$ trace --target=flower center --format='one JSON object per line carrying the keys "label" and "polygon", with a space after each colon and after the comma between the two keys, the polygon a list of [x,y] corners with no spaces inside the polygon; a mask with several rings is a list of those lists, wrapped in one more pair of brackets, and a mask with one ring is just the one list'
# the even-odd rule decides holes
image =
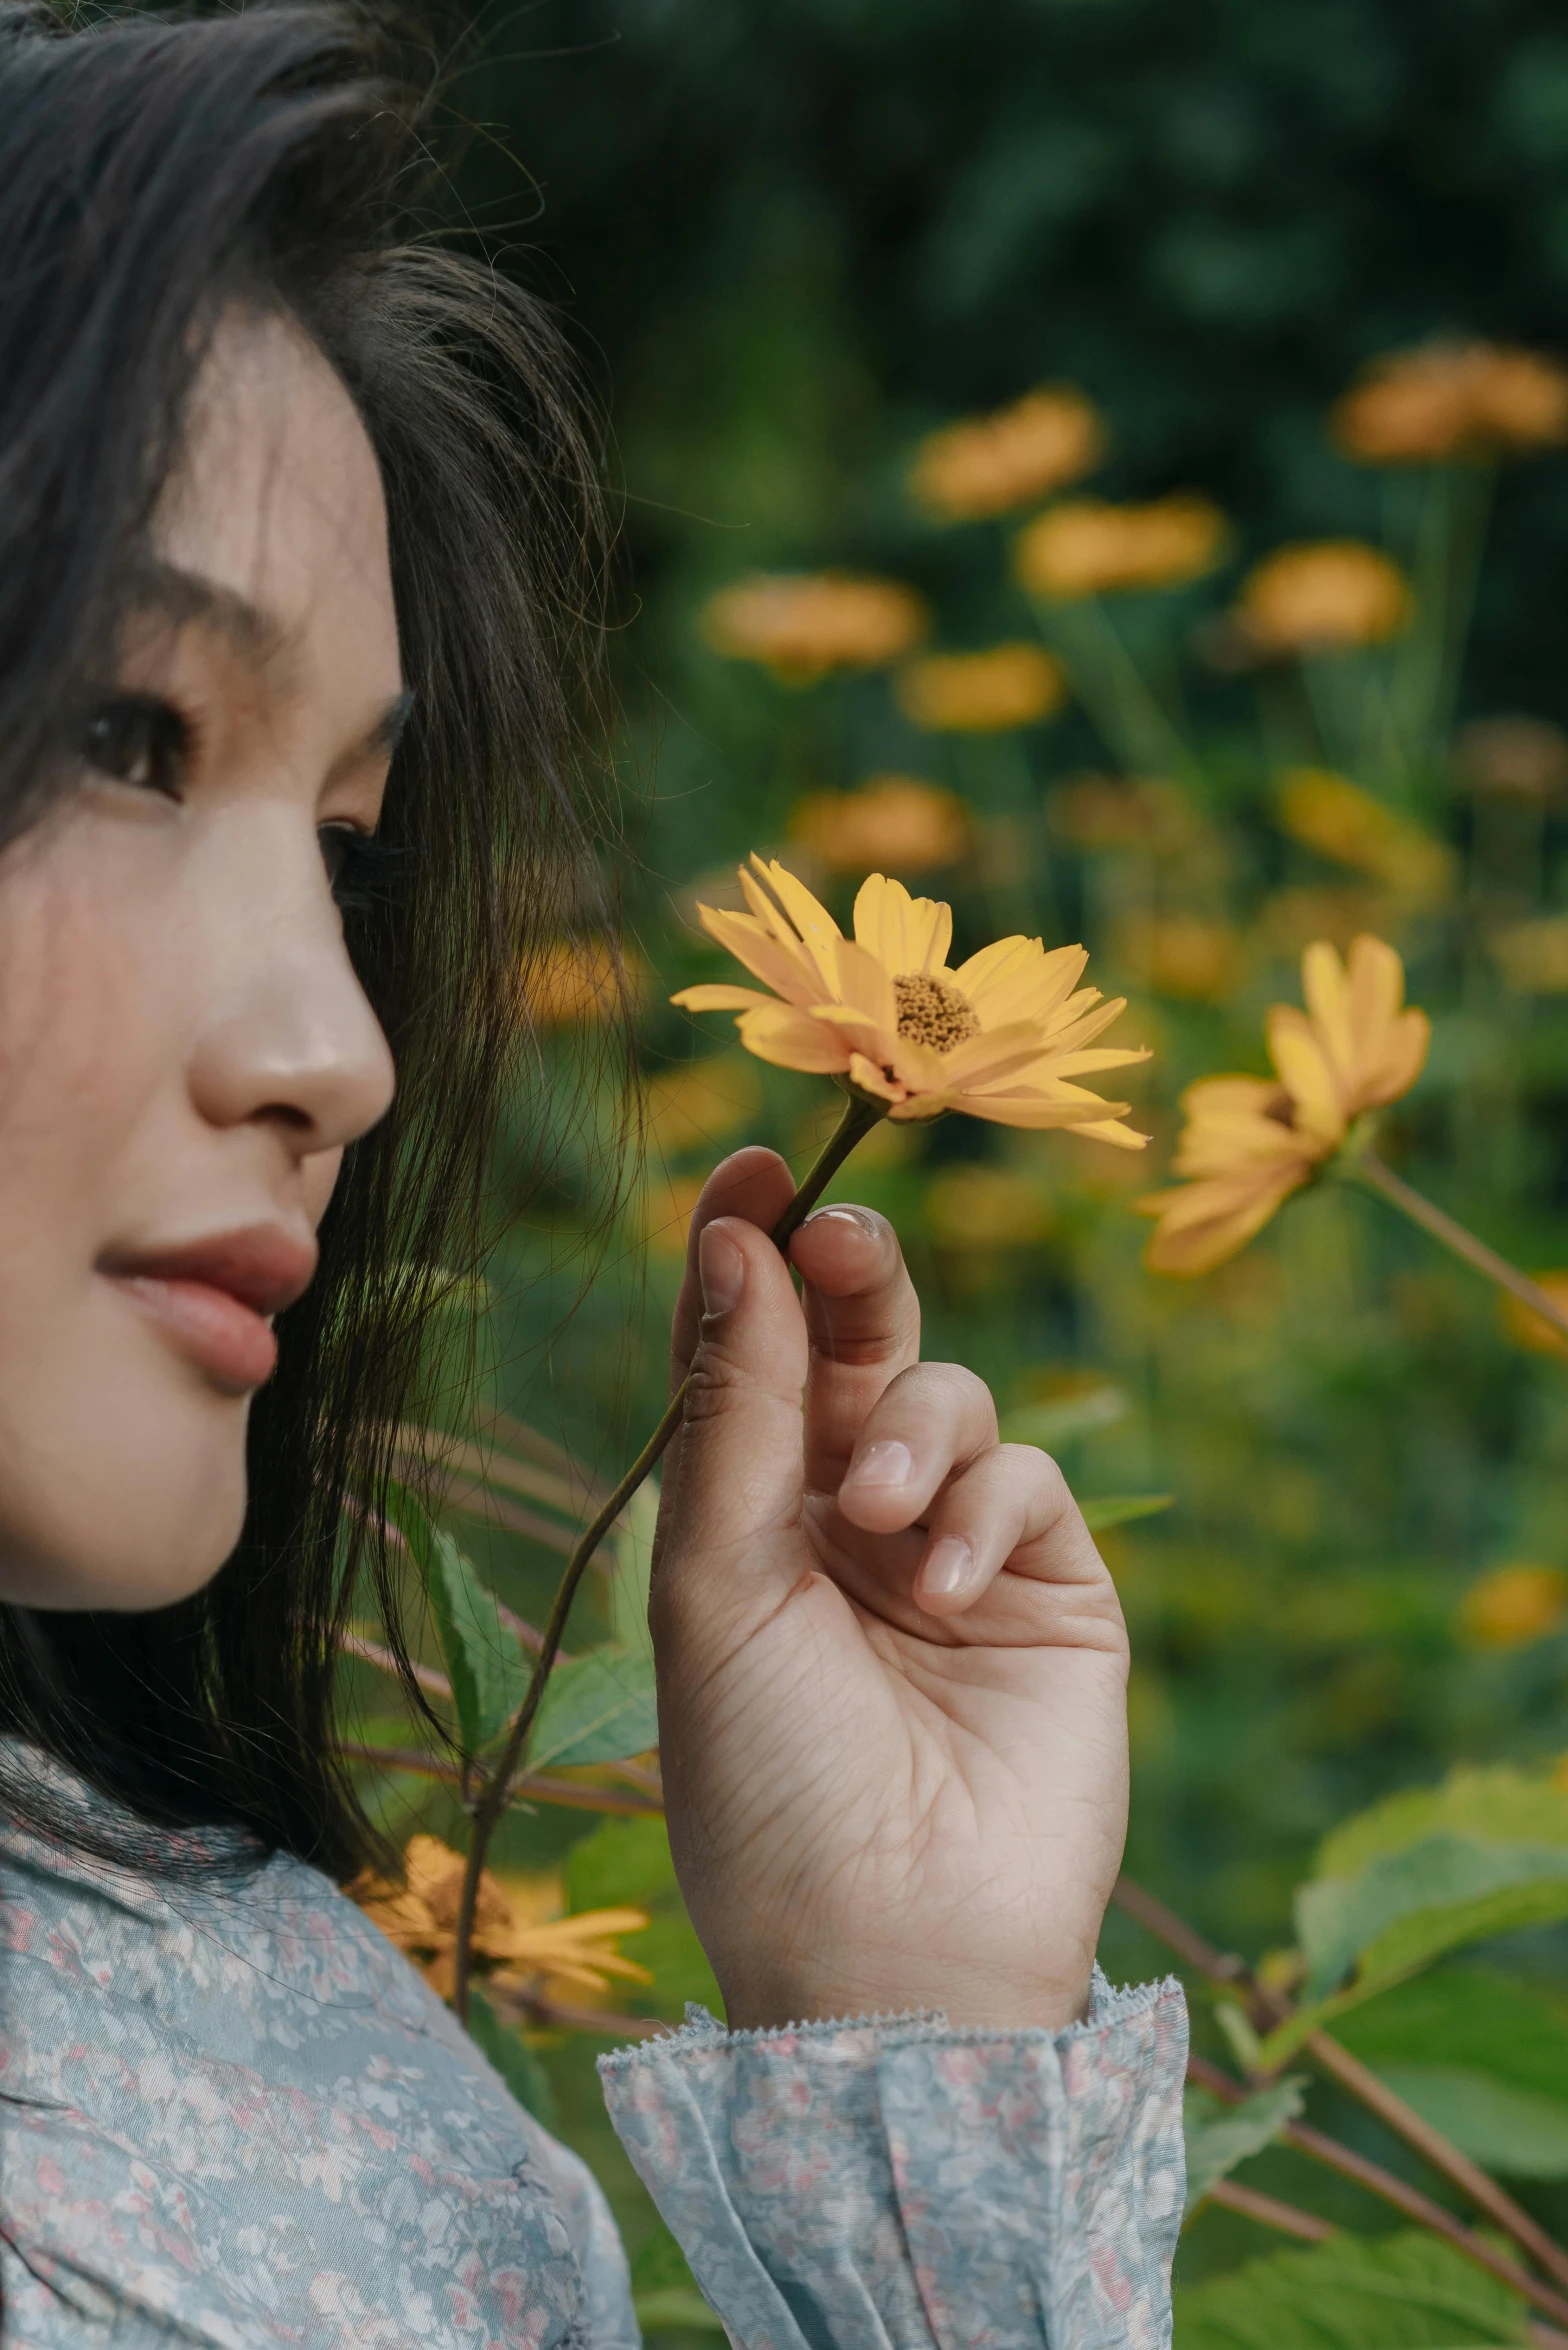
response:
{"label": "flower center", "polygon": [[960,991],[941,979],[922,973],[895,976],[892,981],[897,1009],[897,1034],[943,1053],[981,1032],[981,1023]]}

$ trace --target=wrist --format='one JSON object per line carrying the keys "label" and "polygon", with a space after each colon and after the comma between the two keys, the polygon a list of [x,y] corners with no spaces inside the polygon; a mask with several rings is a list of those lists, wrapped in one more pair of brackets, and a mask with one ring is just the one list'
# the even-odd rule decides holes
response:
{"label": "wrist", "polygon": [[923,1967],[871,1972],[824,1970],[720,1982],[730,2030],[782,2030],[793,2024],[843,2022],[919,2012],[939,2012],[954,2029],[1009,2031],[1032,2029],[1058,2031],[1085,2020],[1090,2004],[1093,1957],[1080,1968],[1055,1981],[995,1979],[982,1970],[952,1971]]}

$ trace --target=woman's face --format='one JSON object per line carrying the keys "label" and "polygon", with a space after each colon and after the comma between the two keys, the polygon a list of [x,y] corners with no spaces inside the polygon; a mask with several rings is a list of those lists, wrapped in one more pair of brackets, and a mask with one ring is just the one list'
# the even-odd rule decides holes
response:
{"label": "woman's face", "polygon": [[185,461],[161,506],[149,562],[121,654],[90,698],[79,774],[44,821],[0,855],[0,1599],[47,1608],[144,1609],[174,1601],[208,1580],[236,1542],[245,1505],[244,1440],[250,1398],[273,1368],[272,1317],[305,1288],[344,1146],[384,1115],[394,1090],[390,1051],[345,953],[335,882],[352,835],[374,831],[401,709],[402,686],[381,484],[372,448],[346,392],[313,346],[287,324],[234,314],[219,331],[192,409]]}

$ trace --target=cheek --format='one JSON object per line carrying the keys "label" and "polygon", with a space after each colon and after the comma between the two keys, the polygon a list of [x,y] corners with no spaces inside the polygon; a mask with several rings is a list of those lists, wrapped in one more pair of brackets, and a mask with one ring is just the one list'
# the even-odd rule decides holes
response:
{"label": "cheek", "polygon": [[45,1606],[155,1606],[200,1582],[232,1544],[243,1502],[243,1404],[214,1402],[172,1393],[165,1361],[95,1265],[142,1207],[136,1168],[168,1163],[178,1109],[177,941],[155,888],[139,892],[125,860],[95,859],[92,830],[62,817],[0,856],[0,1598]]}

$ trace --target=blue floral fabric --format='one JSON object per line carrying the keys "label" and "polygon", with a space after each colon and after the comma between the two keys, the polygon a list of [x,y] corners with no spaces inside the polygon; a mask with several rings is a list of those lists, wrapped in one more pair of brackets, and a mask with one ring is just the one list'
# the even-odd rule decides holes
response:
{"label": "blue floral fabric", "polygon": [[[631,2350],[638,2340],[624,2257],[602,2196],[583,2165],[529,2118],[411,1967],[321,1874],[283,1856],[238,1877],[223,1838],[183,1839],[177,1874],[88,1859],[15,1830],[0,1830],[0,2248],[6,2350],[281,2350]],[[757,2350],[1151,2350],[1169,2340],[1168,2269],[1183,2202],[1180,2109],[1186,2023],[1175,1985],[1116,1996],[1099,1984],[1089,2022],[1063,2034],[951,2031],[938,2017],[728,2036],[707,2017],[604,2063],[611,2116],[735,2344]]]}

